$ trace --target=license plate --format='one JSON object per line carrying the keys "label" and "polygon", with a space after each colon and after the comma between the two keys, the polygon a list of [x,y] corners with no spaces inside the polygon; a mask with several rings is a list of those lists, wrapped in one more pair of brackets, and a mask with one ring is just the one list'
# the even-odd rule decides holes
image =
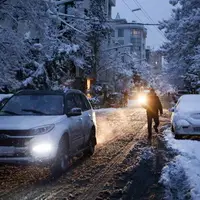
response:
{"label": "license plate", "polygon": [[0,156],[13,156],[15,153],[15,147],[10,147],[0,146]]}

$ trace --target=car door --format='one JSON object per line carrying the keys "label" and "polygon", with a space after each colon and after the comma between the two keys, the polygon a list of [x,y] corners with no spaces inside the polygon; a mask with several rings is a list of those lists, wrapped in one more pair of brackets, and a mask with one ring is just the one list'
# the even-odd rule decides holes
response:
{"label": "car door", "polygon": [[91,133],[91,129],[93,125],[92,120],[92,115],[91,108],[90,104],[85,101],[87,101],[86,97],[82,94],[76,94],[76,98],[82,110],[83,126],[83,132],[82,130],[83,136],[83,142],[84,146],[85,146],[89,139],[90,133]]}
{"label": "car door", "polygon": [[[82,129],[83,122],[82,121],[82,116],[70,116],[72,117],[68,117],[68,126],[69,132],[71,139],[71,150],[74,151],[78,151],[80,148],[83,142]],[[78,106],[75,100],[75,98],[74,94],[71,93],[66,96],[66,113],[68,113],[70,112],[72,108],[77,108]]]}

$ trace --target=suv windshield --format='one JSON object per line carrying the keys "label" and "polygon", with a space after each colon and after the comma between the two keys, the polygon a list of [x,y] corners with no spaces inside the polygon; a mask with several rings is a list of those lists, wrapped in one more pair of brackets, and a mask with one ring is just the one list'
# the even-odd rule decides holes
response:
{"label": "suv windshield", "polygon": [[62,115],[64,112],[64,97],[61,95],[40,95],[36,94],[38,95],[19,95],[13,96],[1,110],[1,115],[7,114],[12,115]]}

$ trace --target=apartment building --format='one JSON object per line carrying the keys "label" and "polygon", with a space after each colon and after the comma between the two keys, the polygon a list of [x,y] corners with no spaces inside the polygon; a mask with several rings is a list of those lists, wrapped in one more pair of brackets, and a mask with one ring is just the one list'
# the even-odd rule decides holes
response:
{"label": "apartment building", "polygon": [[114,31],[112,37],[112,45],[127,45],[131,44],[133,45],[130,49],[131,52],[129,53],[136,53],[139,60],[143,60],[146,59],[146,46],[147,30],[144,26],[135,22],[129,23],[128,23],[126,19],[120,19],[119,13],[113,23]]}

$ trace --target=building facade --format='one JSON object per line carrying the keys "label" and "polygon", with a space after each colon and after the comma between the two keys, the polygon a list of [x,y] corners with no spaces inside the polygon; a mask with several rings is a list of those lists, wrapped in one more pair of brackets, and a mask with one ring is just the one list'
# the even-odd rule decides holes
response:
{"label": "building facade", "polygon": [[113,23],[114,31],[112,37],[112,45],[127,45],[131,44],[133,45],[130,50],[131,52],[129,53],[136,53],[139,60],[143,60],[146,59],[146,46],[147,30],[144,26],[135,22],[129,23],[128,23],[126,19],[120,19],[119,13]]}

